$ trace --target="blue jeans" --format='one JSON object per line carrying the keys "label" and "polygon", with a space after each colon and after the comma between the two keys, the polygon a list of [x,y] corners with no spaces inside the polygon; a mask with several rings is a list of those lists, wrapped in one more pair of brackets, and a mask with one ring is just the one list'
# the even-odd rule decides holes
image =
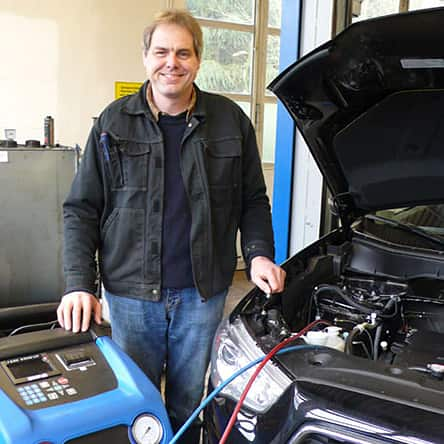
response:
{"label": "blue jeans", "polygon": [[[105,291],[105,296],[109,305],[113,340],[132,358],[159,389],[162,372],[165,366],[165,403],[175,433],[198,406],[203,394],[205,376],[209,361],[212,342],[215,331],[222,318],[227,291],[223,291],[203,303],[196,288],[163,289],[161,301],[154,302],[117,296]],[[182,443],[199,444],[200,426],[196,422],[183,436]]]}

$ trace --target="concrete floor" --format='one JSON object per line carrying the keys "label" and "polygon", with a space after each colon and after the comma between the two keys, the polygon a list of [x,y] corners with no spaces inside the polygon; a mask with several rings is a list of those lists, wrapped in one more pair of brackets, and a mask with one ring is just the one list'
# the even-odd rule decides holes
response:
{"label": "concrete floor", "polygon": [[235,272],[232,286],[230,288],[227,296],[226,303],[224,309],[224,317],[226,317],[234,308],[237,304],[254,286],[251,282],[247,280],[245,270],[239,270]]}

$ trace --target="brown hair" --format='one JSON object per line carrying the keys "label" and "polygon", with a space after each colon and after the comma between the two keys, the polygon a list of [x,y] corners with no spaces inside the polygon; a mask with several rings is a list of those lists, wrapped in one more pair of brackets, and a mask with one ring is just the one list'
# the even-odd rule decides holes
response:
{"label": "brown hair", "polygon": [[166,24],[174,24],[182,27],[189,31],[193,38],[193,44],[196,55],[199,60],[201,59],[203,48],[203,39],[201,27],[197,21],[187,10],[173,9],[167,9],[156,14],[152,23],[146,27],[143,33],[143,48],[145,56],[150,47],[152,36],[155,30],[159,25]]}

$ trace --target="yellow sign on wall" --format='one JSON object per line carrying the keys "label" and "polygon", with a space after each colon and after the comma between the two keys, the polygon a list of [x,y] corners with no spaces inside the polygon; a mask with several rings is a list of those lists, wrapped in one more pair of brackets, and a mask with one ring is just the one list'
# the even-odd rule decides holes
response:
{"label": "yellow sign on wall", "polygon": [[116,81],[115,84],[115,99],[117,99],[138,92],[143,83],[141,82],[130,82]]}

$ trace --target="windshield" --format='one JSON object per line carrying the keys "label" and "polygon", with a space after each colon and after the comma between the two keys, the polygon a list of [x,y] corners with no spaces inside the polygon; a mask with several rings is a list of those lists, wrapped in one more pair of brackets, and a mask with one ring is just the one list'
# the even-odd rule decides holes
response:
{"label": "windshield", "polygon": [[391,243],[419,248],[444,251],[444,205],[424,205],[412,207],[377,211],[375,213],[366,215],[352,227],[355,231],[367,234],[373,236]]}
{"label": "windshield", "polygon": [[374,214],[378,216],[393,220],[394,221],[414,226],[428,233],[444,237],[444,205],[422,205],[424,206],[419,206],[396,209],[378,211]]}

